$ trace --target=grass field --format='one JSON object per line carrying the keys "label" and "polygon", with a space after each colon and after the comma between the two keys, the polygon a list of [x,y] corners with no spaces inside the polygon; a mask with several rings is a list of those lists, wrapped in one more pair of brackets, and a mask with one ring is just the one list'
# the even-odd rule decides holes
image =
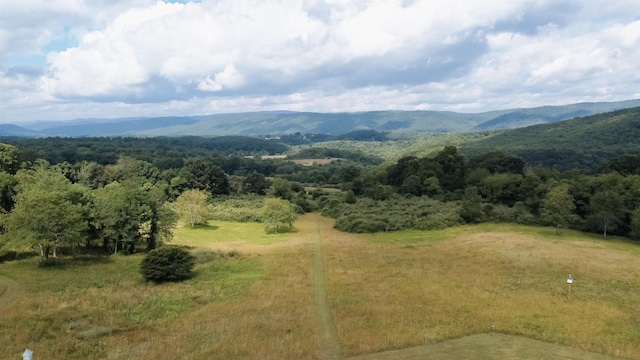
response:
{"label": "grass field", "polygon": [[[606,241],[569,230],[558,238],[553,229],[489,224],[426,232],[414,231],[368,235],[344,234],[332,228],[332,220],[309,214],[300,217],[293,234],[265,235],[261,224],[216,222],[193,229],[184,226],[176,230],[174,242],[189,246],[199,260],[193,280],[156,286],[142,281],[137,269],[143,255],[66,260],[60,268],[37,268],[37,258],[0,264],[0,274],[15,280],[22,288],[13,302],[0,308],[0,359],[18,359],[27,346],[39,359],[320,359],[312,300],[314,235],[312,223],[319,222],[326,275],[326,291],[342,355],[367,360],[398,359],[532,359],[549,358],[606,360],[610,356],[640,360],[640,245],[613,238]],[[576,278],[569,298],[566,278],[570,273]],[[491,324],[496,326],[496,335],[490,336]],[[0,282],[0,294],[6,285]]]}
{"label": "grass field", "polygon": [[[413,231],[381,234],[332,242],[327,248],[328,289],[344,351],[349,356],[432,343],[479,333],[487,333],[493,324],[500,332],[622,357],[640,359],[640,246],[619,240],[605,241],[568,231],[561,237],[553,235],[553,229],[503,225],[482,224],[478,226],[462,227],[424,233]],[[570,273],[575,279],[570,298],[566,278]]]}

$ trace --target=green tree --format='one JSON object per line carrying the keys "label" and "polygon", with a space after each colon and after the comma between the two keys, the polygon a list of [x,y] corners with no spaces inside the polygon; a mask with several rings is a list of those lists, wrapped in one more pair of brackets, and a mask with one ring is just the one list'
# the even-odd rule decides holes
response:
{"label": "green tree", "polygon": [[569,185],[563,184],[554,187],[550,190],[542,202],[541,209],[541,216],[542,220],[555,226],[556,234],[560,235],[560,228],[568,227],[577,221],[578,217],[575,213],[576,208],[573,197],[569,194]]}
{"label": "green tree", "polygon": [[478,223],[484,220],[485,216],[483,205],[483,201],[482,197],[478,194],[477,187],[471,186],[465,189],[461,204],[460,212],[460,216],[465,222],[470,223]]}
{"label": "green tree", "polygon": [[482,182],[482,191],[489,202],[494,204],[501,203],[512,207],[518,200],[520,195],[520,188],[523,178],[521,174],[502,173],[498,173],[486,177]]}
{"label": "green tree", "polygon": [[264,195],[271,184],[265,177],[263,174],[257,173],[253,173],[245,178],[242,182],[242,191],[247,194],[251,194]]}
{"label": "green tree", "polygon": [[218,166],[214,164],[211,160],[203,158],[190,158],[184,161],[184,165],[179,174],[186,179],[190,188],[209,191],[213,195],[229,194],[229,182],[227,177],[223,170]]}
{"label": "green tree", "polygon": [[273,233],[286,232],[290,231],[297,216],[290,202],[286,200],[275,198],[267,198],[264,203],[261,214],[262,219],[265,224],[265,229],[266,233]]}
{"label": "green tree", "polygon": [[140,267],[140,271],[145,280],[159,283],[167,281],[179,281],[190,278],[195,265],[195,258],[185,250],[181,248],[173,246],[168,246],[151,250],[141,263]]}
{"label": "green tree", "polygon": [[198,224],[205,224],[209,217],[209,210],[207,202],[207,196],[205,192],[197,189],[191,189],[183,192],[176,200],[175,204],[179,215],[186,220],[187,223],[192,227]]}
{"label": "green tree", "polygon": [[440,165],[440,170],[437,175],[442,188],[448,191],[453,191],[457,189],[462,189],[464,186],[466,167],[464,156],[458,152],[456,146],[447,146],[433,158],[433,161]]}
{"label": "green tree", "polygon": [[87,202],[87,192],[82,186],[71,184],[63,175],[43,169],[39,169],[25,178],[25,182],[20,184],[14,208],[7,220],[7,227],[10,238],[24,245],[28,245],[38,249],[43,261],[48,261],[51,254],[55,258],[58,249],[63,247],[74,246],[87,236],[88,224],[86,219],[84,206]]}
{"label": "green tree", "polygon": [[3,143],[0,143],[0,171],[4,171],[11,174],[15,174],[19,167],[20,163],[19,158],[19,154],[18,150],[15,146]]}
{"label": "green tree", "polygon": [[604,238],[606,238],[608,232],[615,230],[620,220],[620,217],[624,214],[623,207],[623,202],[619,194],[612,191],[604,190],[595,193],[591,198],[589,206],[590,212],[590,218],[598,223],[603,233]]}
{"label": "green tree", "polygon": [[633,211],[631,215],[631,233],[630,235],[633,239],[640,240],[640,207],[639,207]]}
{"label": "green tree", "polygon": [[294,195],[294,192],[292,188],[292,183],[286,179],[280,178],[274,178],[270,187],[267,193],[269,196],[276,197],[281,199],[291,201]]}
{"label": "green tree", "polygon": [[149,220],[150,210],[148,193],[136,184],[131,182],[120,183],[114,182],[102,188],[95,190],[94,211],[93,215],[94,225],[101,237],[105,248],[111,246],[114,254],[121,250],[128,252],[133,252],[136,242],[142,240],[141,230],[145,222]]}
{"label": "green tree", "polygon": [[166,193],[168,186],[165,182],[154,185],[145,184],[149,197],[148,229],[145,234],[147,241],[147,250],[155,249],[158,244],[172,239],[173,234],[172,232],[176,225],[178,216],[173,208],[167,201]]}
{"label": "green tree", "polygon": [[4,172],[0,172],[0,211],[9,212],[11,211],[14,205],[15,201],[15,196],[17,192],[18,181],[14,176],[8,173]]}

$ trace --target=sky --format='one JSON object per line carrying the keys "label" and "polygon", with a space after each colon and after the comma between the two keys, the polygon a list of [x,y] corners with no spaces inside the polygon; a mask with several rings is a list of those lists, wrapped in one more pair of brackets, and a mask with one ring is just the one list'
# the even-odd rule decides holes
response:
{"label": "sky", "polygon": [[640,98],[640,0],[222,0],[178,1],[124,0],[0,0],[0,122],[20,124],[35,120],[57,120],[149,116],[182,116],[269,110],[344,112],[375,110],[438,110],[473,112],[585,102],[618,101]]}

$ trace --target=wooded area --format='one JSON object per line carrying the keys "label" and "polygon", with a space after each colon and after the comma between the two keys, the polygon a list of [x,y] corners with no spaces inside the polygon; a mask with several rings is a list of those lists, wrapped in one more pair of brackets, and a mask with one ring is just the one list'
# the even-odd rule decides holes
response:
{"label": "wooded area", "polygon": [[[336,228],[347,232],[375,232],[408,229],[438,229],[467,223],[500,222],[555,226],[559,235],[566,228],[640,239],[640,155],[631,151],[599,158],[593,162],[601,164],[595,172],[579,167],[566,170],[566,158],[547,155],[544,164],[532,163],[518,154],[492,150],[465,156],[457,146],[445,146],[427,156],[405,155],[393,160],[374,155],[375,151],[330,147],[335,142],[290,146],[276,139],[261,139],[246,137],[225,137],[211,138],[185,137],[181,138],[80,138],[8,139],[0,148],[0,205],[2,209],[2,253],[35,249],[45,262],[59,251],[72,252],[81,249],[98,249],[110,253],[129,253],[144,248],[150,250],[169,238],[180,214],[192,226],[214,219],[264,222],[267,232],[289,231],[294,219],[283,204],[265,198],[279,198],[298,214],[314,211],[336,218]],[[364,143],[348,140],[363,147],[388,146],[389,139],[370,132],[355,133],[365,139]],[[288,159],[336,157],[340,160],[323,165],[301,166]],[[626,117],[636,122],[638,109],[612,113],[617,125]],[[262,160],[260,155],[288,153],[288,158]],[[618,149],[634,149],[634,140],[625,144],[615,144]],[[503,136],[496,135],[466,142],[472,144]],[[611,118],[597,117],[589,125]],[[406,147],[398,146],[397,151],[407,151]]]}

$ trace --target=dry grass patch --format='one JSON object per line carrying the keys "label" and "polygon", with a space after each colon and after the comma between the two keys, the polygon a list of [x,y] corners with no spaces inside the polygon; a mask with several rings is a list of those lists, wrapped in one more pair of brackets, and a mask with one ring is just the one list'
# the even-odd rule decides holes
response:
{"label": "dry grass patch", "polygon": [[[523,228],[522,232],[486,232],[486,228],[465,227],[451,230],[455,237],[446,241],[447,232],[423,232],[423,239],[415,232],[352,237],[336,232],[326,236],[325,250],[328,276],[330,300],[344,352],[349,356],[434,343],[488,331],[494,323],[497,331],[622,357],[640,358],[640,312],[640,250],[637,245],[586,239],[547,237],[534,228]],[[572,274],[576,280],[569,300],[566,281],[567,274]]]}
{"label": "dry grass patch", "polygon": [[[310,303],[311,242],[300,239],[290,243],[297,244],[255,254],[248,249],[269,247],[263,241],[239,238],[243,243],[236,255],[222,257],[213,252],[213,261],[200,261],[195,270],[196,276],[188,281],[158,285],[143,282],[138,270],[142,256],[113,256],[109,258],[66,261],[58,268],[37,268],[37,258],[1,264],[0,270],[24,286],[24,291],[12,304],[0,313],[0,359],[18,358],[26,347],[34,350],[36,358],[63,359],[310,359],[315,357],[316,348],[315,329]],[[187,232],[179,239],[199,246],[194,251],[206,249],[208,244],[204,239],[190,238]],[[216,237],[213,226],[208,238]],[[284,237],[277,241],[289,241]]]}

